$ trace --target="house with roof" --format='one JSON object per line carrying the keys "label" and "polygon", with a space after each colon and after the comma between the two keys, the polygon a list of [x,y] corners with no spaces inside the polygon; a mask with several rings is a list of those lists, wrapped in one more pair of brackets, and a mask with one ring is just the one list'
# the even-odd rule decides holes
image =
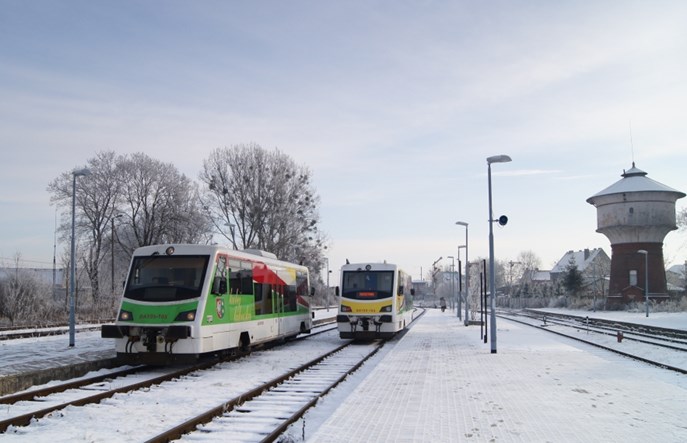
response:
{"label": "house with roof", "polygon": [[667,269],[666,270],[666,275],[668,290],[671,293],[684,293],[687,286],[687,277],[686,273],[687,263],[686,261],[685,264],[674,265]]}
{"label": "house with roof", "polygon": [[535,269],[528,269],[524,271],[519,283],[518,294],[519,296],[528,297],[536,297],[553,295],[553,287],[551,277],[551,271]]}
{"label": "house with roof", "polygon": [[582,275],[583,279],[582,292],[591,295],[606,295],[608,288],[608,283],[611,267],[611,259],[602,248],[587,249],[576,251],[568,250],[550,271],[551,281],[554,286],[561,285],[568,271],[570,265],[574,264]]}

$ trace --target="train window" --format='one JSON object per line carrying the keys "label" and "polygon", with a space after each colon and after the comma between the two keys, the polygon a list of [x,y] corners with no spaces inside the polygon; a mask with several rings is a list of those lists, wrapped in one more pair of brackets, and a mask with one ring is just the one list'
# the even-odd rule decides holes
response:
{"label": "train window", "polygon": [[341,293],[343,297],[357,299],[373,299],[388,298],[392,296],[394,291],[393,278],[393,271],[345,271],[343,275]]}
{"label": "train window", "polygon": [[241,287],[240,294],[253,294],[254,289],[253,286],[253,274],[252,270],[243,270],[241,273]]}
{"label": "train window", "polygon": [[156,256],[134,257],[132,264],[132,271],[127,282],[124,296],[131,299],[145,301],[171,301],[195,298],[200,296],[208,266],[209,256],[187,256],[179,255],[175,256],[160,255]]}
{"label": "train window", "polygon": [[282,288],[285,290],[284,297],[284,312],[294,312],[298,310],[297,303],[297,287],[293,285],[289,285]]}
{"label": "train window", "polygon": [[253,278],[252,263],[233,259],[229,259],[229,290],[231,294],[242,294],[244,295],[253,294]]}
{"label": "train window", "polygon": [[256,315],[268,314],[273,312],[273,301],[272,297],[273,293],[271,285],[267,284],[255,283],[255,311]]}
{"label": "train window", "polygon": [[309,294],[308,288],[309,286],[308,278],[308,274],[304,272],[297,272],[296,277],[296,288],[295,288],[297,296],[308,296]]}

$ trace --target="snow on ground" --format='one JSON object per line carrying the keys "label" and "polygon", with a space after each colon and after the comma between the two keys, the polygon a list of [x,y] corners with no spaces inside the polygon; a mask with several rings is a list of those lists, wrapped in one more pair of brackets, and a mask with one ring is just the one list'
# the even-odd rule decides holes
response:
{"label": "snow on ground", "polygon": [[668,328],[687,330],[687,313],[683,312],[650,312],[648,318],[645,312],[609,311],[600,311],[576,310],[553,308],[543,308],[541,309],[531,309],[542,312],[547,312],[578,316],[611,320]]}
{"label": "snow on ground", "polygon": [[[497,320],[498,353],[490,354],[490,345],[482,343],[479,326],[465,327],[451,311],[429,310],[402,339],[387,344],[379,354],[290,428],[288,434],[295,441],[326,442],[346,441],[441,442],[445,441],[590,442],[678,442],[687,441],[687,402],[687,377],[635,361],[502,319]],[[161,414],[204,395],[204,385],[210,390],[227,390],[227,380],[239,380],[257,371],[272,373],[280,365],[271,351],[253,355],[244,369],[232,364],[213,372],[206,383],[172,396],[154,394],[144,402],[146,393],[119,396],[94,407],[67,409],[64,417],[42,422],[51,429],[49,441],[131,441],[136,435],[118,427],[115,420],[104,420],[96,414],[99,409],[123,408],[122,402],[140,402],[140,409],[160,408]],[[8,370],[9,360],[20,364],[22,353],[33,368],[73,357],[72,352],[95,353],[114,349],[110,340],[101,339],[98,332],[80,332],[76,338],[76,348],[69,349],[67,336],[35,338],[0,342],[0,375]],[[572,311],[577,314],[628,321],[650,321],[659,326],[684,328],[687,323],[687,313],[651,313],[648,320],[640,313]],[[69,427],[54,426],[60,420],[69,420]],[[167,403],[156,403],[164,398],[173,398]],[[92,425],[105,428],[96,432]],[[338,337],[325,340],[337,342]],[[625,340],[622,345],[633,346]]]}
{"label": "snow on ground", "polygon": [[479,337],[479,328],[465,327],[454,316],[431,309],[411,330],[365,377],[352,392],[346,388],[322,401],[331,409],[323,416],[306,416],[302,424],[291,427],[294,438],[304,435],[309,442],[383,441],[392,442],[504,441],[531,442],[609,442],[680,442],[687,441],[687,426],[684,421],[687,411],[687,377],[634,361],[596,348],[502,319],[497,320],[497,354],[490,354],[490,344],[484,344]]}

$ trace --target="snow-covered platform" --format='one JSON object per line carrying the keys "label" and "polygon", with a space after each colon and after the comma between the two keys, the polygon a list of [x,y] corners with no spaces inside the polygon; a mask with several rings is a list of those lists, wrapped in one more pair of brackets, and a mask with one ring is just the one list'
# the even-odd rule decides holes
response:
{"label": "snow-covered platform", "polygon": [[502,319],[497,319],[497,353],[491,353],[490,346],[481,340],[479,326],[465,327],[452,313],[429,310],[359,384],[355,390],[323,402],[340,401],[338,405],[327,405],[335,410],[306,439],[310,442],[460,442],[464,441],[565,442],[651,441],[664,442],[687,442],[687,377],[641,363],[583,344]]}

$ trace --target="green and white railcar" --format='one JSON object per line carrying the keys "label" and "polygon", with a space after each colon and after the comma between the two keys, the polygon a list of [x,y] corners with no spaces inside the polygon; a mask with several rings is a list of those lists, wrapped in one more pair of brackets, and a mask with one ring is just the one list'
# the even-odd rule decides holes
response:
{"label": "green and white railcar", "polygon": [[238,251],[215,245],[189,245],[175,244],[147,246],[136,249],[133,255],[118,315],[114,325],[103,325],[101,334],[103,338],[115,338],[117,356],[122,362],[163,364],[173,362],[193,360],[204,354],[223,353],[238,348],[246,350],[252,346],[275,340],[287,339],[311,331],[313,314],[307,299],[310,294],[308,269],[303,266],[279,260],[272,254],[253,250]]}

